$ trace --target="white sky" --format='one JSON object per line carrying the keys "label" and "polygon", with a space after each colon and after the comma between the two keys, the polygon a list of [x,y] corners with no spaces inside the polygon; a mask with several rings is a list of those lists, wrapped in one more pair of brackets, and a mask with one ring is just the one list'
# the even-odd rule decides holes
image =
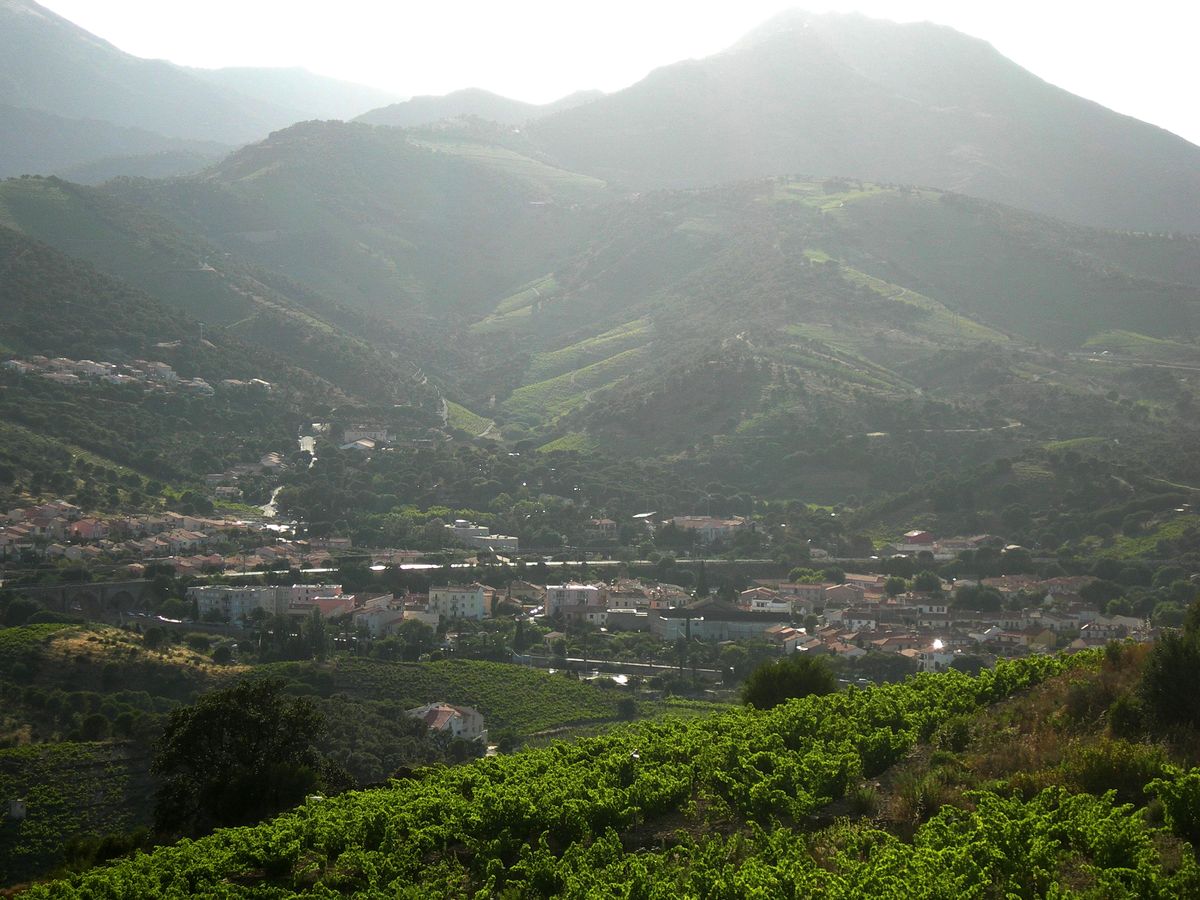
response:
{"label": "white sky", "polygon": [[422,2],[355,0],[39,0],[45,6],[130,53],[195,66],[301,66],[315,72],[388,89],[401,95],[438,94],[473,85],[530,102],[545,102],[581,88],[621,89],[660,65],[717,52],[778,11],[797,6],[813,11],[854,11],[898,21],[932,20],[989,41],[1002,53],[1051,83],[1200,143],[1200,69],[1196,41],[1200,34],[1200,5],[1192,0],[1144,0],[1138,4],[1068,0],[842,0],[835,2],[760,0],[451,0]]}

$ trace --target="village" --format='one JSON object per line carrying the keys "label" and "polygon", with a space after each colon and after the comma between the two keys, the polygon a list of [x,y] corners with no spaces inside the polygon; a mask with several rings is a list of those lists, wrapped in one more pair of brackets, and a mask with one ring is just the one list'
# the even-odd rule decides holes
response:
{"label": "village", "polygon": [[[61,385],[72,386],[93,383],[121,386],[135,386],[147,391],[212,396],[217,392],[213,385],[199,377],[182,377],[169,364],[159,361],[135,359],[128,363],[118,363],[86,359],[76,360],[63,357],[49,358],[38,354],[25,359],[9,358],[0,363],[0,367],[21,376],[36,376]],[[273,386],[265,380],[255,378],[249,380],[225,379],[217,384],[222,390],[271,392]]]}

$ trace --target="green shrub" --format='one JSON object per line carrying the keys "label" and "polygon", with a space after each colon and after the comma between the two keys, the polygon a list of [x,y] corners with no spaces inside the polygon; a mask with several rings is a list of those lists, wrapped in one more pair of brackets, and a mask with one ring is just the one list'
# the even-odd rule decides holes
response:
{"label": "green shrub", "polygon": [[1120,801],[1144,804],[1147,798],[1146,785],[1167,771],[1168,761],[1163,750],[1158,746],[1133,743],[1122,740],[1105,739],[1093,745],[1078,747],[1070,753],[1061,768],[1063,780],[1088,793],[1099,795],[1114,789]]}
{"label": "green shrub", "polygon": [[1154,779],[1146,787],[1146,791],[1161,801],[1165,820],[1176,835],[1196,846],[1200,845],[1200,769],[1193,769],[1185,773],[1177,769],[1170,769],[1166,777]]}

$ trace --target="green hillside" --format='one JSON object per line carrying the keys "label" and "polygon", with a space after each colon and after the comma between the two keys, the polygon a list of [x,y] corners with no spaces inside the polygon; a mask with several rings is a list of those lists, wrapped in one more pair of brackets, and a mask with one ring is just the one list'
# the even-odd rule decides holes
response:
{"label": "green hillside", "polygon": [[[1200,886],[1186,806],[1197,776],[1176,764],[1188,756],[1184,746],[1147,747],[1109,738],[1087,710],[1131,689],[1131,662],[1100,662],[1095,656],[1073,660],[1035,658],[971,678],[957,672],[919,676],[905,683],[794,701],[764,712],[744,709],[707,717],[631,726],[598,738],[425,773],[382,790],[317,801],[253,828],[228,829],[31,891],[32,896],[85,896],[97,891],[221,893],[232,896],[374,892],[454,897],[485,892],[527,897],[590,896],[609,887],[646,896],[784,896],[798,888],[830,896],[908,894],[940,898],[949,878],[955,892],[1002,890],[1020,895],[1179,897]],[[1155,794],[1168,809],[1166,826],[1149,821],[1140,809]],[[889,771],[905,757],[931,760],[926,772]],[[1038,774],[1061,769],[1066,786],[1044,787]],[[826,824],[843,796],[849,818]],[[1067,732],[1080,742],[1064,751]]]}
{"label": "green hillside", "polygon": [[[154,745],[167,713],[205,693],[244,678],[283,678],[290,694],[312,697],[327,722],[320,749],[359,785],[378,784],[402,768],[455,761],[451,748],[429,736],[424,725],[404,715],[405,710],[436,700],[468,705],[481,710],[494,741],[517,744],[544,732],[582,725],[608,727],[622,720],[621,691],[534,669],[474,660],[404,663],[344,656],[327,665],[305,662],[246,665],[217,664],[194,643],[204,635],[189,635],[187,643],[149,646],[137,632],[96,625],[43,624],[0,629],[0,796],[28,800],[28,819],[0,827],[0,886],[47,874],[72,857],[73,847],[86,838],[120,835],[151,827],[156,779],[150,770]],[[656,704],[643,704],[642,713],[658,712]]]}
{"label": "green hillside", "polygon": [[210,337],[218,327],[242,345],[263,347],[292,361],[293,368],[306,369],[346,391],[380,401],[390,396],[401,401],[421,392],[411,379],[413,366],[397,356],[420,345],[398,328],[356,312],[277,273],[249,265],[200,238],[143,209],[114,199],[109,194],[56,179],[24,178],[0,182],[0,222],[121,279],[188,317],[208,325]]}
{"label": "green hillside", "polygon": [[500,288],[519,285],[548,270],[578,245],[583,213],[572,205],[602,187],[596,180],[572,174],[471,136],[428,135],[360,124],[312,122],[299,124],[241,150],[201,176],[167,182],[121,182],[108,188],[124,200],[151,208],[226,251],[286,274],[344,303],[411,328],[445,327]]}

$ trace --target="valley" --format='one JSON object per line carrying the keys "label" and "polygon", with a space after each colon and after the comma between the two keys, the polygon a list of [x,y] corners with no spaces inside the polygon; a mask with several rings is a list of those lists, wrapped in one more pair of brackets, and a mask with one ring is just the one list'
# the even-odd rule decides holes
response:
{"label": "valley", "polygon": [[0,891],[7,896],[985,896],[1188,897],[1200,892],[1196,820],[1200,671],[1200,155],[1186,140],[1046,83],[981,40],[940,25],[785,11],[714,54],[660,66],[626,87],[531,104],[478,88],[408,98],[290,66],[202,68],[134,57],[30,0],[0,0],[0,130],[0,236]]}

